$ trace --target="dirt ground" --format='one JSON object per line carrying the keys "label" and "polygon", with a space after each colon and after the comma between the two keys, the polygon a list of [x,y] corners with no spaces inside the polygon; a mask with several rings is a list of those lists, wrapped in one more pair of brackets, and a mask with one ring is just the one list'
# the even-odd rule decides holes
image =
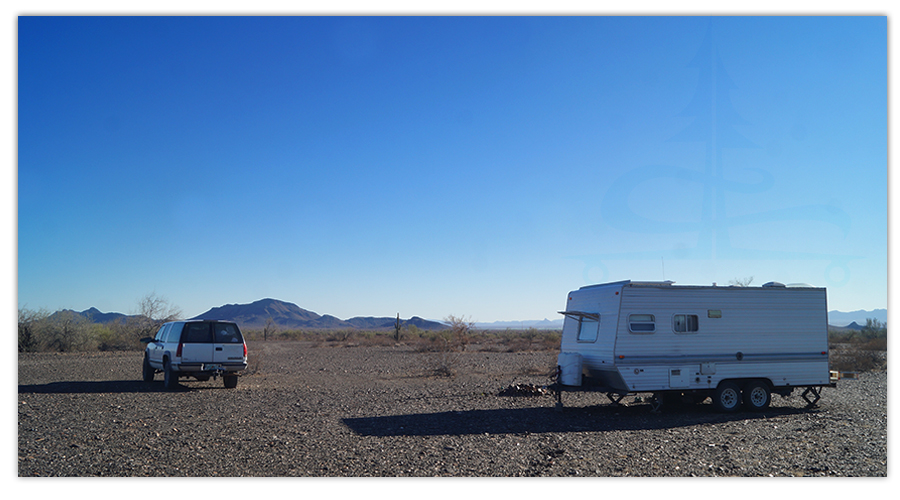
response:
{"label": "dirt ground", "polygon": [[371,346],[271,342],[250,342],[250,367],[235,389],[224,389],[221,379],[202,382],[183,380],[176,391],[164,391],[160,374],[153,383],[141,382],[141,352],[18,355],[18,476],[76,476],[326,476],[333,477],[398,476],[512,477],[525,476],[750,476],[885,476],[887,472],[887,373],[867,372],[856,380],[841,380],[837,389],[825,389],[817,407],[809,409],[797,393],[789,398],[774,396],[771,408],[761,413],[719,414],[708,403],[669,409],[656,415],[644,400],[630,396],[617,406],[598,393],[564,393],[564,409],[555,408],[555,395],[507,389],[516,384],[538,387],[549,383],[557,352],[503,352],[494,346],[472,346],[463,354],[421,352],[407,345]]}

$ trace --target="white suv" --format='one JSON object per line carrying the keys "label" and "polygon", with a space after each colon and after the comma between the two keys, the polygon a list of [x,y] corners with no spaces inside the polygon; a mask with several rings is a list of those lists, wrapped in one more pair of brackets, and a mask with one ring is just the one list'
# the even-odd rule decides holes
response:
{"label": "white suv", "polygon": [[164,375],[164,385],[167,390],[177,386],[179,377],[192,377],[201,381],[207,381],[211,377],[222,376],[225,388],[234,388],[237,384],[239,372],[247,367],[247,346],[236,323],[230,322],[207,320],[172,321],[162,325],[154,338],[144,337],[141,342],[147,343],[143,363],[143,381],[148,382],[153,380],[155,373],[162,371]]}

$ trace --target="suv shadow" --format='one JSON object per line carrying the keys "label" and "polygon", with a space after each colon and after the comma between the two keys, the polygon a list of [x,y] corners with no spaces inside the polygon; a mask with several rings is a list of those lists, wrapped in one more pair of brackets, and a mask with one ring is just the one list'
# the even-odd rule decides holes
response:
{"label": "suv shadow", "polygon": [[180,384],[171,390],[165,390],[162,380],[149,383],[141,381],[120,380],[118,381],[77,381],[55,382],[44,384],[18,385],[18,394],[28,393],[37,394],[56,393],[71,394],[106,393],[144,393],[167,392],[186,392],[201,389],[225,389],[221,385],[197,387],[192,387]]}

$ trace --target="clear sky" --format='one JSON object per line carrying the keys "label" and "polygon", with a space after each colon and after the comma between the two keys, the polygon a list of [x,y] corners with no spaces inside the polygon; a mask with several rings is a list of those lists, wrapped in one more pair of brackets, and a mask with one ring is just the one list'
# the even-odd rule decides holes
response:
{"label": "clear sky", "polygon": [[623,280],[672,280],[681,284],[722,284],[753,276],[753,284],[803,282],[828,288],[829,310],[887,308],[887,17],[590,17],[459,18],[25,17],[18,18],[18,208],[18,307],[134,313],[139,299],[151,292],[166,298],[190,317],[227,303],[248,303],[268,296],[333,316],[469,317],[473,321],[558,319],[567,292],[589,283]]}

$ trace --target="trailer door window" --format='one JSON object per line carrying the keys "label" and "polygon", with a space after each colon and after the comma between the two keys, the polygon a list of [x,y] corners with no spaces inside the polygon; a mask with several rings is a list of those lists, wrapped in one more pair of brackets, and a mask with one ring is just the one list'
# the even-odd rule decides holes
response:
{"label": "trailer door window", "polygon": [[698,315],[675,314],[673,318],[673,328],[676,333],[690,333],[697,332],[699,328],[699,324]]}
{"label": "trailer door window", "polygon": [[629,328],[632,333],[651,333],[655,332],[655,319],[654,315],[646,314],[631,314],[629,317]]}
{"label": "trailer door window", "polygon": [[599,316],[595,317],[581,316],[579,319],[579,327],[577,339],[578,342],[594,342],[597,340],[599,327]]}

